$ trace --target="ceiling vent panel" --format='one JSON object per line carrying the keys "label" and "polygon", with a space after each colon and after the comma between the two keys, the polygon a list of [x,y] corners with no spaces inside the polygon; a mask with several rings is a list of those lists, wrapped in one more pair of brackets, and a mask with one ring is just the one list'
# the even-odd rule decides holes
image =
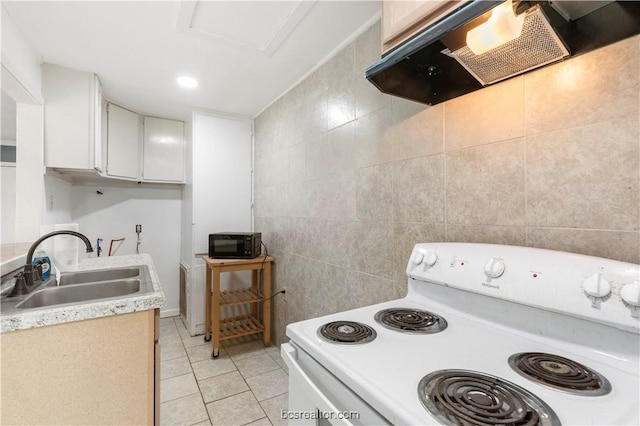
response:
{"label": "ceiling vent panel", "polygon": [[183,1],[180,5],[176,26],[177,30],[190,32],[216,40],[239,48],[256,50],[271,56],[293,31],[315,4],[317,1],[285,1],[275,2],[253,1],[240,2],[220,1]]}

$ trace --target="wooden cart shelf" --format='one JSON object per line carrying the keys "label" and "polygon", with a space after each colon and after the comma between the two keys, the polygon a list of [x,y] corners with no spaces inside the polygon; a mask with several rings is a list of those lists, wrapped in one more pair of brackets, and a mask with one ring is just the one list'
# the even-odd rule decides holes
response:
{"label": "wooden cart shelf", "polygon": [[246,289],[234,290],[225,291],[221,292],[220,297],[221,298],[220,305],[221,307],[228,306],[232,306],[241,304],[245,304],[259,302],[263,300],[263,297],[259,294],[255,290],[251,288]]}
{"label": "wooden cart shelf", "polygon": [[221,340],[258,333],[264,332],[264,326],[257,319],[250,315],[246,315],[237,317],[222,319],[220,323],[220,340]]}
{"label": "wooden cart shelf", "polygon": [[[206,329],[205,341],[211,340],[213,358],[218,357],[220,341],[227,339],[259,333],[263,334],[263,342],[265,346],[270,346],[271,310],[271,269],[273,258],[269,256],[260,256],[254,259],[215,259],[203,256],[206,266],[206,317],[205,321]],[[220,291],[220,273],[227,272],[242,271],[247,270],[252,271],[251,287],[234,290]],[[228,318],[221,318],[221,308],[238,305],[251,305],[250,314]],[[262,305],[261,313],[263,318],[259,318],[258,305]],[[258,285],[259,277],[262,282],[261,290]]]}

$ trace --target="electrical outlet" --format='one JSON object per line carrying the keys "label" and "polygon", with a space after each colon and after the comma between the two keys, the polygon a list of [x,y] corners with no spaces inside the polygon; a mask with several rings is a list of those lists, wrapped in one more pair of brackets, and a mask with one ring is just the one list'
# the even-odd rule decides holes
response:
{"label": "electrical outlet", "polygon": [[287,300],[287,296],[286,289],[287,288],[282,289],[283,293],[283,299],[286,303]]}
{"label": "electrical outlet", "polygon": [[142,231],[142,226],[141,224],[137,224],[136,227],[136,233],[141,233]]}

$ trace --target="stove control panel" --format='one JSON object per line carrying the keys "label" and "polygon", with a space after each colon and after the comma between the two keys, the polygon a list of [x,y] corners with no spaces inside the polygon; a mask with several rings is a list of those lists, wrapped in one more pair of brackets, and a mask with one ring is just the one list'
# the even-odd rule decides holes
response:
{"label": "stove control panel", "polygon": [[[406,271],[410,279],[410,288],[418,289],[421,282],[428,282],[539,308],[567,314],[640,332],[640,265],[571,253],[533,248],[485,244],[459,243],[422,243],[415,246]],[[414,263],[420,257],[420,264]]]}

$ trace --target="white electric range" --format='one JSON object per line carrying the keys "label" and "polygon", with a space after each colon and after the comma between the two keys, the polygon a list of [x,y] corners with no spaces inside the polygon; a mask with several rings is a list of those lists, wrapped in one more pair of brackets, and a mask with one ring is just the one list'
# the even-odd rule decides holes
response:
{"label": "white electric range", "polygon": [[290,342],[282,345],[281,352],[289,368],[289,411],[283,414],[291,424],[333,424],[586,425],[639,425],[640,421],[640,265],[568,253],[522,247],[457,243],[416,244],[408,264],[408,293],[405,298],[291,324],[286,328]]}

